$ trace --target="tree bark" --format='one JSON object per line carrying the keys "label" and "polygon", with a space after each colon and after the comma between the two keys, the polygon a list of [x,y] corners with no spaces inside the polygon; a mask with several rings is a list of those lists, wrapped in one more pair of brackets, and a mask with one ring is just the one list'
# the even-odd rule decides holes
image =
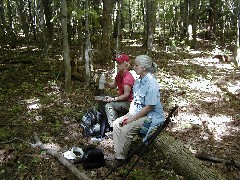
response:
{"label": "tree bark", "polygon": [[24,31],[26,42],[27,40],[27,46],[29,50],[29,39],[30,41],[29,34],[29,26],[27,22],[27,18],[28,18],[25,12],[27,10],[23,7],[25,7],[25,3],[28,3],[23,1],[23,0],[20,0],[19,3],[19,11],[21,22],[23,33]]}
{"label": "tree bark", "polygon": [[8,18],[8,22],[5,24],[7,24],[6,28],[7,36],[7,40],[11,42],[12,46],[16,46],[14,40],[15,42],[16,36],[15,38],[15,33],[13,27],[13,21],[14,23],[13,18],[12,5],[10,1],[11,0],[7,0],[7,8],[6,13]]}
{"label": "tree bark", "polygon": [[43,38],[42,40],[44,48],[44,54],[48,62],[49,58],[48,43],[46,31],[45,17],[44,19],[45,15],[44,13],[43,4],[45,2],[41,1],[39,2],[40,4],[40,25],[42,32],[42,38]]}
{"label": "tree bark", "polygon": [[119,44],[120,46],[121,29],[121,23],[122,11],[121,13],[122,9],[121,10],[122,6],[122,0],[118,0],[117,7],[118,7],[117,10],[118,8],[117,15],[117,19],[116,21],[117,23],[116,22],[117,26],[116,24],[117,28],[116,45],[116,54],[120,54],[120,50],[119,46],[120,48]]}
{"label": "tree bark", "polygon": [[156,2],[152,0],[147,0],[147,5],[146,3],[147,9],[146,17],[147,19],[147,25],[146,29],[147,35],[147,54],[150,56],[152,56],[152,51],[154,39],[154,33],[156,17],[155,18],[156,14]]}
{"label": "tree bark", "polygon": [[3,42],[1,43],[5,43],[5,29],[6,25],[5,18],[5,12],[3,0],[0,0],[0,36]]}
{"label": "tree bark", "polygon": [[224,159],[216,157],[213,156],[200,153],[195,153],[194,156],[199,159],[202,160],[209,161],[217,163],[223,163],[227,165],[231,165],[237,167],[235,168],[240,168],[240,163],[239,161],[231,160]]}
{"label": "tree bark", "polygon": [[[83,20],[83,17],[81,16],[79,16],[77,20],[78,36],[78,45],[79,49],[78,47],[80,54],[78,55],[82,58],[79,59],[84,59],[83,44],[83,22],[82,24]],[[79,0],[77,1],[77,5],[78,9],[81,9],[83,7],[82,2],[83,1]]]}
{"label": "tree bark", "polygon": [[46,24],[47,38],[48,44],[52,44],[51,43],[53,39],[53,23],[51,22],[52,16],[52,10],[51,8],[52,0],[44,0],[44,4],[43,5],[45,17]]}
{"label": "tree bark", "polygon": [[182,143],[170,136],[166,132],[162,132],[158,137],[157,140],[157,144],[159,148],[159,150],[170,165],[174,170],[176,172],[180,175],[184,176],[186,179],[193,180],[191,179],[198,180],[217,180],[226,179],[223,177],[215,170],[205,166],[202,162],[193,156],[192,154]]}
{"label": "tree bark", "polygon": [[111,36],[111,31],[112,25],[111,21],[112,5],[112,1],[110,0],[103,0],[103,13],[102,18],[103,16],[102,27],[102,40],[101,57],[101,63],[104,64],[109,61],[110,57],[111,49],[110,51],[111,43],[110,44]]}
{"label": "tree bark", "polygon": [[128,3],[129,17],[129,26],[130,38],[132,38],[133,32],[132,16],[132,4],[130,3],[132,3],[130,0],[128,1],[129,5]]}
{"label": "tree bark", "polygon": [[86,0],[85,3],[85,32],[86,36],[85,49],[85,60],[86,76],[86,86],[89,87],[90,85],[91,78],[90,67],[90,54],[89,56],[90,50],[90,45],[91,47],[90,40],[89,23],[89,4],[88,0]]}
{"label": "tree bark", "polygon": [[37,143],[32,146],[37,147],[38,147],[42,149],[42,150],[46,150],[46,153],[51,155],[57,159],[59,160],[59,162],[69,169],[78,179],[89,180],[89,179],[86,174],[79,171],[74,165],[69,162],[59,153],[57,151],[46,147],[46,145],[42,143],[35,132],[34,133],[34,139],[36,142]]}
{"label": "tree bark", "polygon": [[64,58],[65,76],[65,88],[66,92],[70,92],[71,90],[71,67],[70,63],[69,48],[68,40],[67,23],[67,5],[66,0],[62,0],[61,2],[62,6],[62,22],[63,40],[63,46]]}
{"label": "tree bark", "polygon": [[237,30],[236,42],[235,49],[234,60],[234,64],[236,67],[240,67],[240,36],[239,38],[240,34],[240,2],[239,0],[238,7],[238,16],[237,27],[236,32]]}
{"label": "tree bark", "polygon": [[194,0],[193,4],[194,8],[193,6],[192,21],[192,29],[193,35],[191,43],[191,47],[192,49],[196,49],[197,39],[196,40],[197,36],[196,38],[197,30],[197,22],[198,12],[199,0]]}
{"label": "tree bark", "polygon": [[216,7],[217,1],[215,0],[210,0],[209,2],[209,6],[210,6],[208,10],[208,22],[206,36],[205,38],[208,39],[213,39],[215,38],[216,24],[216,10],[217,12]]}

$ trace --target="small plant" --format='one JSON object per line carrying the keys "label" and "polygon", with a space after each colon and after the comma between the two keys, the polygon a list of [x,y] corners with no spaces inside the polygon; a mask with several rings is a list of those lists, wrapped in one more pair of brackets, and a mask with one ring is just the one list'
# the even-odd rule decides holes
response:
{"label": "small plant", "polygon": [[22,106],[18,104],[16,104],[16,105],[12,107],[11,112],[14,113],[18,113],[22,111]]}
{"label": "small plant", "polygon": [[54,131],[53,129],[54,133],[55,134],[60,134],[61,130],[62,130],[62,126],[60,121],[56,120],[55,126],[54,127]]}
{"label": "small plant", "polygon": [[35,156],[34,158],[33,156],[32,163],[38,164],[41,160],[42,159],[38,156]]}
{"label": "small plant", "polygon": [[0,139],[1,141],[5,141],[5,140],[10,138],[11,136],[11,134],[9,133],[10,132],[4,129],[0,129]]}
{"label": "small plant", "polygon": [[49,134],[46,133],[45,132],[41,138],[43,142],[48,142],[49,140]]}
{"label": "small plant", "polygon": [[153,178],[148,172],[147,174],[146,170],[142,169],[134,169],[136,170],[132,171],[130,175],[132,179],[141,180],[154,180],[154,176]]}
{"label": "small plant", "polygon": [[18,171],[23,171],[28,168],[27,167],[27,166],[19,161],[18,162]]}

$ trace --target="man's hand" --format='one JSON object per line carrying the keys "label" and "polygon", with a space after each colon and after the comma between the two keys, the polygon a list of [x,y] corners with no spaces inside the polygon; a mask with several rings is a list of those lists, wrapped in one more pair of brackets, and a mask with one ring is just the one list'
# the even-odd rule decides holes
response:
{"label": "man's hand", "polygon": [[108,102],[112,102],[116,100],[115,98],[111,97],[110,98],[109,96],[105,98],[107,99],[102,101]]}

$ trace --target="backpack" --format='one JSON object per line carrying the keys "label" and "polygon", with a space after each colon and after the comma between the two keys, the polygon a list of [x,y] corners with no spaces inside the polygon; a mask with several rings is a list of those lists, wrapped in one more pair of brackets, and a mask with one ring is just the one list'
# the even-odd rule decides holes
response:
{"label": "backpack", "polygon": [[84,155],[82,159],[82,166],[86,169],[90,169],[102,167],[105,165],[105,161],[103,151],[100,149],[93,147],[87,147],[87,148],[82,151],[84,151]]}
{"label": "backpack", "polygon": [[87,137],[90,136],[96,136],[100,134],[100,125],[101,113],[94,108],[90,108],[83,116],[82,119],[82,123],[81,121],[80,126],[83,130],[83,135]]}

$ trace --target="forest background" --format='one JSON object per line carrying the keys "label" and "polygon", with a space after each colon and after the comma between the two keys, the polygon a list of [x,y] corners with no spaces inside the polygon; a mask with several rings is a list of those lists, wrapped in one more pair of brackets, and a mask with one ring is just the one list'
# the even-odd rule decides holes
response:
{"label": "forest background", "polygon": [[[1,42],[0,61],[1,85],[0,89],[1,111],[0,138],[1,142],[0,157],[1,170],[0,175],[3,179],[27,178],[72,179],[70,172],[43,151],[26,146],[26,142],[33,142],[33,132],[37,132],[43,142],[50,143],[57,148],[68,148],[74,145],[89,144],[88,140],[81,136],[82,131],[79,127],[79,123],[83,114],[87,109],[96,104],[93,97],[100,93],[96,84],[99,76],[103,71],[111,78],[114,73],[114,64],[112,60],[119,53],[128,53],[133,61],[138,54],[149,54],[159,66],[159,72],[157,77],[161,87],[162,102],[167,113],[170,108],[176,104],[181,105],[171,125],[167,131],[174,137],[180,140],[190,148],[227,159],[239,159],[239,112],[240,76],[239,72],[240,56],[239,46],[240,2],[236,0],[173,0],[169,1],[159,0],[79,0],[75,1],[37,0],[0,0],[0,34]],[[155,150],[149,153],[129,177],[140,179],[147,177],[166,179],[182,179],[183,175],[178,173],[162,159]],[[230,179],[239,178],[239,170],[234,167],[229,167],[207,163],[206,165],[216,169]],[[90,178],[98,178],[106,174],[107,168],[94,171],[86,172]],[[112,144],[108,142],[107,150],[111,153]],[[150,157],[156,157],[154,162]]]}

